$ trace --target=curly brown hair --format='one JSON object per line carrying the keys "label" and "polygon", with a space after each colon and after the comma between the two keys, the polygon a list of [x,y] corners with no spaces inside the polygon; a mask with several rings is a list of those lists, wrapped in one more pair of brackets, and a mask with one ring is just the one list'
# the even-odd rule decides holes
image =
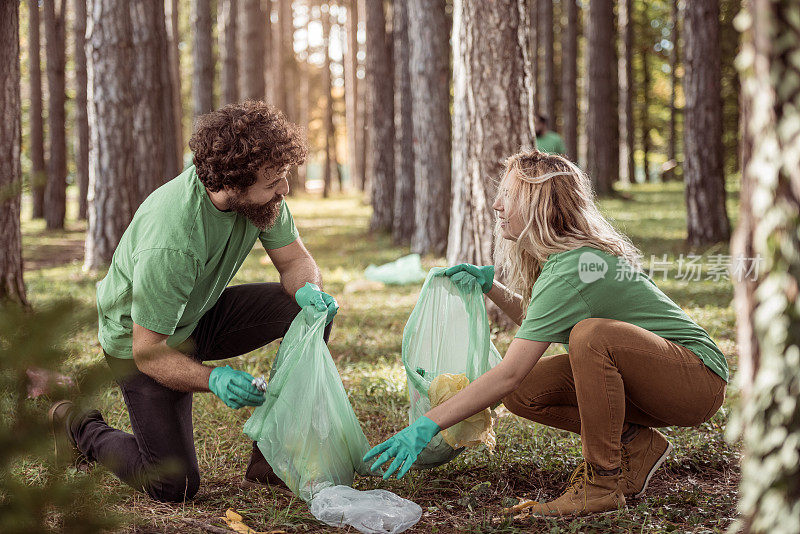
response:
{"label": "curly brown hair", "polygon": [[198,177],[205,187],[212,192],[228,187],[244,190],[257,180],[256,172],[265,165],[270,168],[300,165],[305,161],[308,152],[300,126],[288,121],[280,110],[262,101],[248,100],[243,102],[231,104],[199,117],[189,143]]}

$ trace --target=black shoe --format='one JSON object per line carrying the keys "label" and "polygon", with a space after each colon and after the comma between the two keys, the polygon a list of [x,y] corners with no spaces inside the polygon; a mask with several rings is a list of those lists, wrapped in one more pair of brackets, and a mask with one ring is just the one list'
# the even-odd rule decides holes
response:
{"label": "black shoe", "polygon": [[70,425],[75,414],[75,408],[72,402],[67,400],[61,400],[52,405],[48,412],[48,418],[52,434],[54,439],[55,461],[57,467],[65,467],[72,466],[77,468],[84,467],[88,467],[89,462],[86,458],[79,450],[73,437],[70,429]]}
{"label": "black shoe", "polygon": [[256,442],[253,442],[253,450],[244,478],[243,485],[247,487],[258,486],[270,486],[288,490],[288,486],[277,476],[259,449]]}

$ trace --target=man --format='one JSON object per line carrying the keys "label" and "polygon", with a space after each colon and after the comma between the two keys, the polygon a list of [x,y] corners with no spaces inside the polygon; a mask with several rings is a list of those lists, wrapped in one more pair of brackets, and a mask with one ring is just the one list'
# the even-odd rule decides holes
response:
{"label": "man", "polygon": [[566,149],[563,140],[559,134],[549,129],[549,120],[547,116],[537,112],[535,122],[536,146],[538,150],[551,154],[566,155]]}
{"label": "man", "polygon": [[[133,435],[108,426],[97,410],[79,413],[68,400],[57,403],[49,411],[56,442],[57,461],[82,457],[106,466],[124,482],[160,501],[180,502],[197,494],[200,478],[193,439],[191,406],[193,392],[211,392],[233,409],[263,404],[265,395],[252,384],[252,375],[229,367],[211,367],[202,362],[240,356],[283,336],[301,307],[311,304],[329,313],[325,340],[338,307],[334,298],[320,291],[321,279],[317,265],[301,241],[284,197],[289,191],[287,172],[304,161],[307,152],[298,127],[288,122],[282,113],[260,101],[231,104],[200,118],[189,144],[195,164],[151,194],[140,206],[115,251],[107,276],[98,285],[99,338],[107,361],[121,389],[129,413]],[[259,239],[280,274],[280,283],[258,283],[226,287]],[[252,456],[244,480],[261,484],[279,482],[254,443]]]}

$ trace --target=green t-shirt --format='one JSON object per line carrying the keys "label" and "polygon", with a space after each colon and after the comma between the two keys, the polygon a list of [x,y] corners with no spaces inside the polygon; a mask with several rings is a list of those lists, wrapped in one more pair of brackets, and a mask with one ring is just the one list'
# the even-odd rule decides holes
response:
{"label": "green t-shirt", "polygon": [[287,205],[282,203],[279,216],[274,226],[263,232],[238,213],[220,211],[211,202],[204,187],[197,177],[194,166],[190,166],[177,177],[157,189],[142,203],[122,237],[114,254],[107,276],[97,284],[97,304],[99,316],[99,340],[105,351],[114,357],[132,359],[132,322],[169,337],[166,343],[174,348],[188,338],[205,312],[212,307],[240,267],[258,238],[266,250],[287,246],[298,238],[298,233]]}
{"label": "green t-shirt", "polygon": [[536,145],[538,150],[551,154],[555,154],[562,155],[566,153],[566,148],[560,135],[552,131],[548,131],[536,138]]}
{"label": "green t-shirt", "polygon": [[701,359],[707,367],[727,381],[728,367],[725,357],[706,331],[695,323],[684,311],[662,292],[646,274],[633,271],[626,260],[591,247],[581,247],[576,249],[550,255],[533,287],[531,301],[524,320],[515,337],[536,341],[567,344],[571,330],[580,321],[587,318],[608,318],[633,324],[689,349]]}

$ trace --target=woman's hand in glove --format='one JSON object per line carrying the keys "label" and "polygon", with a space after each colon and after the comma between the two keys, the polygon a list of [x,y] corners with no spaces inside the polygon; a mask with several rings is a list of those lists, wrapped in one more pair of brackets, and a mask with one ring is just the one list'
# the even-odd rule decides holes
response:
{"label": "woman's hand in glove", "polygon": [[397,479],[402,478],[411,467],[420,453],[430,442],[437,433],[441,430],[439,426],[429,418],[422,416],[413,423],[387,440],[371,449],[362,460],[366,462],[373,457],[379,456],[370,469],[374,471],[392,458],[395,458],[383,475],[384,480],[390,478],[397,470]]}

